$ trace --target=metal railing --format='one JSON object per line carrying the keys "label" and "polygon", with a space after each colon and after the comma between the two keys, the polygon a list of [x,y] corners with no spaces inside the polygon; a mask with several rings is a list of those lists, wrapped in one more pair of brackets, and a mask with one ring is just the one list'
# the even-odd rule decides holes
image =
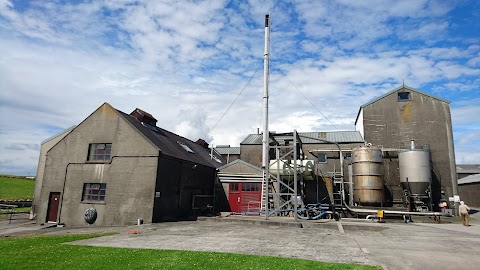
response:
{"label": "metal railing", "polygon": [[[0,209],[2,213],[2,214],[9,215],[10,215],[9,220],[9,224],[10,224],[14,214],[15,214],[15,208],[19,207],[17,205],[1,204],[0,205]],[[5,210],[5,214],[4,212]]]}

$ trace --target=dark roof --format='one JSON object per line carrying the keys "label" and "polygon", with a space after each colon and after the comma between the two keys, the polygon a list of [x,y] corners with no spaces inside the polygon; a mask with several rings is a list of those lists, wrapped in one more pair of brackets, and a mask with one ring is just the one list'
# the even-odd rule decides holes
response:
{"label": "dark roof", "polygon": [[[359,131],[339,131],[335,132],[303,132],[305,133],[298,132],[299,136],[304,144],[321,144],[326,143],[319,140],[315,140],[307,137],[318,138],[337,143],[363,143],[364,140]],[[241,143],[241,145],[255,145],[262,144],[263,134],[249,134]]]}
{"label": "dark roof", "polygon": [[450,101],[441,98],[424,92],[408,86],[404,85],[401,86],[396,88],[372,100],[360,106],[355,122],[355,126],[356,124],[361,111],[364,107],[368,106],[398,91],[400,92],[405,90],[410,91],[416,92],[423,95],[439,100],[446,103],[450,104]]}
{"label": "dark roof", "polygon": [[[210,157],[210,153],[200,145],[190,140],[173,133],[164,129],[146,124],[141,123],[133,117],[121,111],[117,110],[121,116],[129,122],[161,151],[162,155],[170,156],[177,159],[189,161],[193,163],[205,165],[205,166],[217,168],[223,165],[223,163],[218,162]],[[193,153],[187,151],[181,144],[183,144],[192,150]]]}
{"label": "dark roof", "polygon": [[480,164],[457,164],[456,167],[457,173],[459,174],[463,173],[464,174],[480,174]]}

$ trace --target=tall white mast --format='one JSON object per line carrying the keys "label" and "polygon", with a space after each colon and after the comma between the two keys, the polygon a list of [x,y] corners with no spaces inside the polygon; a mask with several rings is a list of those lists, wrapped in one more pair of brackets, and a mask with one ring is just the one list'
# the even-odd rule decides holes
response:
{"label": "tall white mast", "polygon": [[265,37],[264,60],[264,83],[263,106],[262,114],[263,116],[263,135],[262,162],[263,176],[262,189],[262,210],[264,210],[268,219],[268,192],[269,170],[269,141],[268,118],[268,97],[269,75],[269,65],[270,43],[270,16],[268,13],[265,17]]}

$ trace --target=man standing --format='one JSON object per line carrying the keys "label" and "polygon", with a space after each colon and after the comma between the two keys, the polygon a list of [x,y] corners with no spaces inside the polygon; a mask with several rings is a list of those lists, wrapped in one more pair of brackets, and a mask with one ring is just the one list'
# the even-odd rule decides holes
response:
{"label": "man standing", "polygon": [[469,226],[469,216],[468,211],[471,209],[463,202],[465,201],[461,201],[460,203],[459,210],[462,220],[464,226]]}

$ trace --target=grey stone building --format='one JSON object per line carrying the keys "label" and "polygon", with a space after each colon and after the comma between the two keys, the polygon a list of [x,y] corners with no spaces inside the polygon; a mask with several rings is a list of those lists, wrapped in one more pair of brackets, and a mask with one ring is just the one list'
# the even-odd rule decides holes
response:
{"label": "grey stone building", "polygon": [[407,86],[401,86],[361,106],[355,122],[356,130],[361,133],[365,141],[381,148],[384,156],[384,175],[387,199],[394,203],[404,195],[399,179],[399,166],[398,155],[399,149],[408,148],[412,140],[419,146],[428,145],[430,151],[433,205],[437,206],[440,201],[448,201],[448,197],[458,196],[451,115],[449,102],[441,98],[428,94]]}
{"label": "grey stone building", "polygon": [[206,207],[210,198],[212,204],[216,168],[223,165],[211,158],[208,148],[156,126],[156,118],[138,108],[129,115],[117,110],[106,102],[89,116],[54,145],[47,153],[42,182],[36,193],[40,194],[37,201],[37,223],[53,222],[66,224],[68,226],[83,226],[87,224],[86,213],[88,208],[90,216],[96,216],[94,225],[105,226],[134,224],[140,219],[147,223],[165,220],[175,220],[195,217],[195,208]]}

